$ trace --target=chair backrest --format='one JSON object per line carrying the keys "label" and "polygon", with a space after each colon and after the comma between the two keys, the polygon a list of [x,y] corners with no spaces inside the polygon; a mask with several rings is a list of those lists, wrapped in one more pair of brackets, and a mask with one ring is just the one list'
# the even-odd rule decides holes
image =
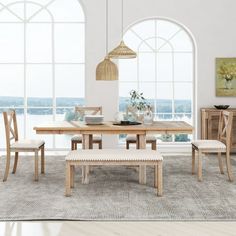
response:
{"label": "chair backrest", "polygon": [[222,142],[226,144],[226,147],[230,149],[232,142],[232,134],[231,136],[232,131],[233,117],[233,112],[223,111],[222,111],[220,115],[219,124],[218,135],[218,139]]}
{"label": "chair backrest", "polygon": [[75,112],[78,113],[79,116],[82,120],[84,116],[85,115],[98,115],[96,114],[102,115],[102,108],[101,106],[97,107],[88,107],[76,106],[75,108]]}
{"label": "chair backrest", "polygon": [[11,140],[18,141],[18,130],[17,125],[16,114],[15,110],[10,110],[3,112],[4,122],[5,127],[6,143],[7,148],[11,148],[10,147]]}

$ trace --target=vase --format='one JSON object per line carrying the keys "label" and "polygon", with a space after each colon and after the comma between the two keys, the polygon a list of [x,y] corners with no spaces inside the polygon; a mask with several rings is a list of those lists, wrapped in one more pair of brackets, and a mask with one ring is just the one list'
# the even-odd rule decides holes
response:
{"label": "vase", "polygon": [[152,108],[148,108],[144,113],[144,118],[143,116],[144,124],[148,124],[146,125],[151,124],[153,123],[153,117],[154,119],[153,113],[151,109]]}
{"label": "vase", "polygon": [[120,123],[123,119],[124,121],[124,114],[121,112],[116,112],[114,116],[114,120],[118,123]]}
{"label": "vase", "polygon": [[232,79],[225,79],[225,89],[229,89],[227,90],[232,89]]}

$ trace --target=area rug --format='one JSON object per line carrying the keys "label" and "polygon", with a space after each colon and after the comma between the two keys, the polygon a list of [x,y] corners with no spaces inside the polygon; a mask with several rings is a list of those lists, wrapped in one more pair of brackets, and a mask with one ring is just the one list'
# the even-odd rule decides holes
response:
{"label": "area rug", "polygon": [[[191,156],[164,156],[164,165],[163,169],[164,177],[164,193],[163,197],[156,197],[156,191],[153,187],[153,167],[147,168],[147,185],[142,185],[138,184],[138,174],[134,169],[126,167],[95,167],[90,177],[90,183],[87,185],[81,185],[81,172],[79,168],[76,169],[76,183],[71,197],[64,197],[65,175],[65,164],[64,157],[54,157],[50,156],[46,158],[46,175],[40,175],[39,182],[33,182],[33,158],[29,157],[20,157],[16,175],[10,174],[7,182],[0,182],[0,221],[11,220],[236,220],[236,182],[230,183],[227,179],[227,175],[221,175],[219,172],[217,159],[215,156],[205,157],[203,164],[203,182],[198,182],[196,176],[191,175]],[[0,166],[1,180],[3,175],[4,158],[1,158]],[[236,161],[232,159],[234,174],[236,169]]]}

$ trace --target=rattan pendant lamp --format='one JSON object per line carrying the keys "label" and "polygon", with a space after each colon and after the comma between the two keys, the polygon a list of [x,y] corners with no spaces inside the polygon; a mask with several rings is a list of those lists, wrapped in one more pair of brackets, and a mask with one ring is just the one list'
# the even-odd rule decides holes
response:
{"label": "rattan pendant lamp", "polygon": [[122,17],[121,15],[122,23],[121,21],[122,29],[121,33],[122,39],[119,45],[115,48],[108,54],[110,58],[123,59],[125,59],[136,58],[137,56],[136,52],[135,52],[127,46],[126,46],[124,42],[123,37],[124,31],[123,33],[124,24],[123,26],[124,15],[124,11],[123,0],[121,0],[121,8]]}
{"label": "rattan pendant lamp", "polygon": [[116,64],[111,61],[107,54],[108,54],[108,0],[106,0],[106,56],[103,61],[98,64],[96,70],[96,80],[112,81],[117,80],[118,80],[118,69]]}

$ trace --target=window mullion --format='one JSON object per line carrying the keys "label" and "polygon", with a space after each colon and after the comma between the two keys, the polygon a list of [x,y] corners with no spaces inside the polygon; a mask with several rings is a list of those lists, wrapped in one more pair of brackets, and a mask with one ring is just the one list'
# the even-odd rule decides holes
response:
{"label": "window mullion", "polygon": [[[55,27],[54,22],[51,22],[52,36],[52,46],[51,44],[52,48],[52,88],[53,104],[53,121],[57,120],[56,119],[56,93],[55,88],[56,84],[55,77],[55,36],[54,32],[55,34],[54,27]],[[53,135],[53,147],[55,150],[55,135]]]}
{"label": "window mullion", "polygon": [[[174,55],[174,50],[172,50],[172,120],[174,120],[175,108],[175,81],[174,83],[175,75],[175,70]],[[174,136],[175,136],[173,133],[172,138],[172,142],[174,142]]]}
{"label": "window mullion", "polygon": [[157,45],[157,22],[155,19],[155,92],[154,107],[154,117],[155,119],[155,115],[157,112],[157,69],[158,63],[157,65],[158,61],[157,56],[158,56]]}
{"label": "window mullion", "polygon": [[26,0],[24,0],[24,138],[26,138],[27,126],[27,53],[26,47],[27,41],[27,30],[26,13]]}

